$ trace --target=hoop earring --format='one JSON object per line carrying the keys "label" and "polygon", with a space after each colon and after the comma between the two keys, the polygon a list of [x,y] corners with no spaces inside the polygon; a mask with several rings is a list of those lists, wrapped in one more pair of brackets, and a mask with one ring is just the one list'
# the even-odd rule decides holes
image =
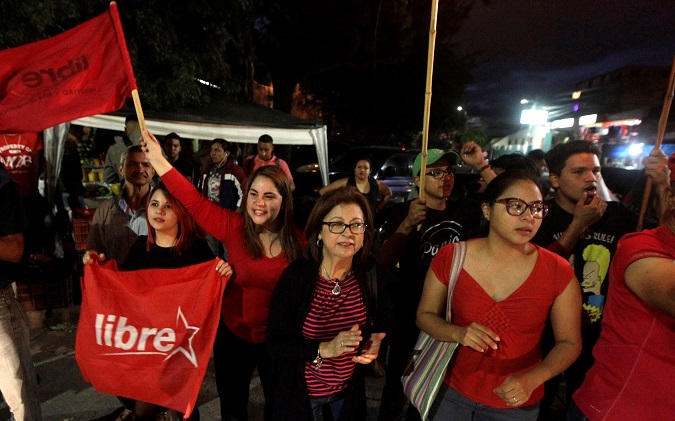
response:
{"label": "hoop earring", "polygon": [[323,246],[323,242],[321,238],[318,238],[316,242],[317,247],[321,248]]}

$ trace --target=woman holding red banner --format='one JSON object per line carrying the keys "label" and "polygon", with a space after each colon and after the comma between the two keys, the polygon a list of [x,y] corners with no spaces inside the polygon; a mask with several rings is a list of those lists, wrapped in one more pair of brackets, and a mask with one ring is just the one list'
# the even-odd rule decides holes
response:
{"label": "woman holding red banner", "polygon": [[369,315],[369,297],[362,260],[368,256],[374,235],[372,211],[365,197],[353,187],[344,187],[324,194],[315,205],[309,217],[305,231],[308,242],[305,252],[305,258],[294,261],[284,272],[274,292],[270,306],[270,321],[268,329],[268,350],[271,361],[273,385],[266,407],[266,419],[291,421],[320,420],[323,409],[330,410],[334,421],[366,419],[366,398],[363,374],[358,364],[368,364],[376,358],[385,333],[373,333],[372,321]]}
{"label": "woman holding red banner", "polygon": [[293,225],[293,205],[290,182],[284,172],[275,166],[262,167],[255,171],[249,178],[244,196],[246,200],[243,215],[221,207],[201,195],[162,155],[160,145],[150,132],[144,131],[142,144],[151,163],[171,192],[186,207],[197,223],[226,246],[229,260],[235,272],[225,291],[221,316],[221,323],[214,349],[216,380],[221,406],[221,419],[248,420],[247,408],[250,383],[254,371],[257,367],[265,397],[269,388],[269,364],[265,348],[270,298],[281,274],[290,262],[301,255],[302,233]]}
{"label": "woman holding red banner", "polygon": [[[146,207],[148,230],[148,236],[140,236],[132,246],[128,255],[124,262],[119,265],[124,271],[156,268],[173,269],[180,268],[210,261],[214,256],[200,230],[185,207],[173,197],[165,186],[160,183],[150,193]],[[119,398],[125,408],[118,416],[116,421],[128,420],[159,419],[170,421],[176,421],[184,419],[178,413],[148,402],[137,401],[127,398]],[[232,276],[232,269],[228,262],[218,259],[215,269],[223,276]],[[105,259],[105,255],[101,254],[97,256],[92,253],[84,256],[84,262],[88,264],[93,263],[94,259]],[[196,407],[189,420],[199,420],[199,412]]]}

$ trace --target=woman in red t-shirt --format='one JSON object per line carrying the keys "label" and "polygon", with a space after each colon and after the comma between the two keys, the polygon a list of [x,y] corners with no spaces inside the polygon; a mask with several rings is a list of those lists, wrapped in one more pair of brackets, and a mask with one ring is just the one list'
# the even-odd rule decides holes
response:
{"label": "woman in red t-shirt", "polygon": [[[417,322],[421,329],[437,340],[460,343],[447,369],[444,383],[431,410],[430,419],[444,420],[461,420],[484,416],[494,420],[537,420],[544,382],[567,368],[579,355],[581,348],[579,307],[582,303],[579,285],[568,262],[558,256],[530,243],[547,212],[538,179],[526,171],[510,171],[499,175],[487,186],[482,206],[483,216],[490,222],[488,237],[468,241],[466,257],[452,296],[452,323],[445,321],[447,289],[453,244],[446,246],[435,256],[427,276],[417,314]],[[556,341],[555,347],[542,362],[539,344],[543,327],[550,313]]]}
{"label": "woman in red t-shirt", "polygon": [[292,260],[300,256],[303,240],[302,233],[293,225],[293,205],[290,181],[278,166],[267,166],[257,169],[249,178],[244,196],[245,203],[243,215],[231,210],[222,208],[199,193],[162,155],[160,145],[152,134],[145,130],[141,144],[157,173],[173,195],[186,207],[200,227],[226,245],[228,258],[234,272],[224,292],[220,326],[214,347],[214,359],[217,385],[221,408],[221,419],[248,420],[247,405],[253,372],[257,368],[264,394],[268,394],[268,381],[269,363],[265,347],[270,300],[274,289],[282,273]]}

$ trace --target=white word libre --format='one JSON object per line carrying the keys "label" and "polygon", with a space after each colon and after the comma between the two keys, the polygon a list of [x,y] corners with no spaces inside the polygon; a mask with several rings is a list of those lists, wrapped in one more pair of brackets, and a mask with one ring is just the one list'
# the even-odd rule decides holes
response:
{"label": "white word libre", "polygon": [[117,348],[122,351],[106,353],[102,355],[166,355],[165,360],[180,352],[196,367],[198,367],[196,356],[191,342],[200,329],[189,325],[180,307],[177,308],[176,324],[182,322],[186,331],[184,343],[187,339],[187,347],[189,351],[180,344],[176,345],[176,332],[170,328],[143,327],[139,328],[127,323],[128,319],[123,316],[96,314],[95,325],[95,333],[96,343],[100,346]]}

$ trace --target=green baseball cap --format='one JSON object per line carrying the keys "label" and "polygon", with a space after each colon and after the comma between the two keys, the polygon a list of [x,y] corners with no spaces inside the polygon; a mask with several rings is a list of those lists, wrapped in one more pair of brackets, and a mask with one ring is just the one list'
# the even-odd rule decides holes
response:
{"label": "green baseball cap", "polygon": [[[427,152],[427,166],[434,164],[436,162],[442,158],[447,158],[450,166],[458,165],[460,160],[459,156],[456,152],[452,151],[446,151],[439,149],[429,149]],[[420,171],[421,167],[422,153],[419,153],[416,158],[413,165],[413,176],[419,176]]]}

